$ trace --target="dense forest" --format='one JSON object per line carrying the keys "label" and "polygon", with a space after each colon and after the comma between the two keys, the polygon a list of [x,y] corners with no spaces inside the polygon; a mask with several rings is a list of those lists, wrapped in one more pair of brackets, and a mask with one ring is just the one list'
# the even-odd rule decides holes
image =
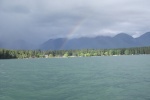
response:
{"label": "dense forest", "polygon": [[46,51],[36,50],[14,50],[0,49],[0,59],[14,59],[18,58],[16,59],[29,58],[44,58],[61,57],[82,57],[99,56],[105,56],[122,55],[133,55],[146,54],[150,54],[150,47],[136,47],[134,48],[127,48],[111,49],[92,49],[76,50],[50,50]]}

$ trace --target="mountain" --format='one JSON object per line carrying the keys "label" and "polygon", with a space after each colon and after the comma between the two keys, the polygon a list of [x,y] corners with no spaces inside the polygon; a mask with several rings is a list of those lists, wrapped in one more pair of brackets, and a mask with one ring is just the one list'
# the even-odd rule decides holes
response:
{"label": "mountain", "polygon": [[137,44],[135,39],[131,36],[127,34],[123,33],[122,33],[120,34],[119,34],[113,37],[113,41],[112,41],[115,46],[113,47],[120,48],[124,48],[138,46],[138,44]]}
{"label": "mountain", "polygon": [[103,49],[116,48],[120,48],[137,47],[150,46],[150,32],[148,32],[144,34],[137,38],[133,38],[133,37],[125,33],[121,33],[116,35],[113,37],[106,36],[88,37],[75,38],[71,39],[64,38],[50,39],[47,41],[38,46],[39,45],[34,45],[31,43],[26,42],[28,41],[20,40],[12,41],[8,40],[6,41],[1,38],[0,39],[0,48],[10,49],[14,49],[31,50],[35,49],[48,50],[60,50],[77,49]]}
{"label": "mountain", "polygon": [[125,33],[121,33],[116,35],[117,36],[112,37],[104,36],[98,36],[93,38],[87,37],[76,38],[72,39],[62,38],[55,39],[51,39],[47,41],[40,46],[40,49],[45,50],[57,50],[74,49],[101,49],[118,48],[122,48],[135,47],[146,46],[150,46],[150,32],[148,32],[144,34],[137,38],[133,38],[133,37]]}
{"label": "mountain", "polygon": [[29,50],[37,48],[38,47],[34,45],[23,40],[17,40],[15,41],[7,41],[3,42],[5,41],[0,41],[0,48],[10,49],[19,50],[19,49],[24,50]]}
{"label": "mountain", "polygon": [[150,32],[148,32],[144,34],[137,38],[137,41],[140,46],[150,46]]}
{"label": "mountain", "polygon": [[51,39],[47,41],[39,47],[42,49],[47,50],[51,49],[54,50],[59,50],[65,41],[67,39],[63,38],[59,38],[57,39]]}

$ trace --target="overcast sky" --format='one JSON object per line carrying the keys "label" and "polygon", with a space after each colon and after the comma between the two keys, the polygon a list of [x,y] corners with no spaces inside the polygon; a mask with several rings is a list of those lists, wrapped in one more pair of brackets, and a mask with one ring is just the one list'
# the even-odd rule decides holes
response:
{"label": "overcast sky", "polygon": [[139,36],[144,33],[150,31],[150,0],[0,0],[0,39],[11,40],[23,39],[27,41],[35,41],[40,43],[45,41],[51,38],[64,37],[71,38],[76,37],[87,36],[91,36],[93,37],[99,35],[109,36],[113,36],[116,34],[124,32],[129,34],[135,37]]}

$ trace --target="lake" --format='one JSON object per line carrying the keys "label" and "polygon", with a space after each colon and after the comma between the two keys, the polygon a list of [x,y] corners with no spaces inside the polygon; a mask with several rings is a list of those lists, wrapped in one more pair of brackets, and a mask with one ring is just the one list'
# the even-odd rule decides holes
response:
{"label": "lake", "polygon": [[87,57],[65,58],[61,58],[39,59],[20,59],[4,60],[0,60],[0,100],[150,100],[150,55],[137,55],[135,56],[114,56],[92,57]]}

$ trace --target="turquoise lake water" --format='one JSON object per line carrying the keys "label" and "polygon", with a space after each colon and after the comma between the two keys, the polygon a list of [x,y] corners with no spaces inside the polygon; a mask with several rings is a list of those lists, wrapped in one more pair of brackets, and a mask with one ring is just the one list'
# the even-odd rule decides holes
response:
{"label": "turquoise lake water", "polygon": [[63,58],[41,59],[22,59],[4,60],[0,60],[0,100],[150,100],[150,55],[140,55],[136,56],[122,56],[92,57],[70,58]]}

